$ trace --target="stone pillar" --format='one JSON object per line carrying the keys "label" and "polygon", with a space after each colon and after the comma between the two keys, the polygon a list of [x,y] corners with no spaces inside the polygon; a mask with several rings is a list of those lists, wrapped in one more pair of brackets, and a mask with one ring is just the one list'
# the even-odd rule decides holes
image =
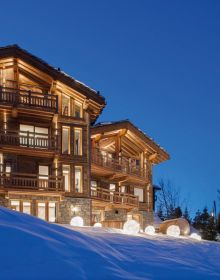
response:
{"label": "stone pillar", "polygon": [[62,201],[59,204],[58,219],[58,223],[66,224],[70,224],[71,219],[75,216],[79,216],[83,218],[85,227],[86,226],[90,226],[91,224],[91,199],[87,198],[78,198],[68,197],[64,197]]}
{"label": "stone pillar", "polygon": [[1,194],[0,197],[0,206],[7,207],[8,209],[10,205],[8,197],[7,199],[5,194]]}

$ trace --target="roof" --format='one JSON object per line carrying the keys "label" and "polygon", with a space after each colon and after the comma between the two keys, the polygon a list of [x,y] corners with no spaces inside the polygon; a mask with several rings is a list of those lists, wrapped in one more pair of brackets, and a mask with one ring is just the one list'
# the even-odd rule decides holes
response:
{"label": "roof", "polygon": [[32,65],[32,66],[37,68],[51,76],[53,79],[58,80],[70,87],[76,90],[84,95],[88,98],[93,100],[98,103],[104,106],[106,104],[105,99],[104,97],[100,95],[99,91],[97,91],[78,81],[72,77],[63,72],[58,68],[56,68],[52,66],[40,58],[30,53],[24,49],[23,49],[17,45],[8,45],[10,46],[0,47],[0,58],[5,58],[10,56],[12,57],[19,58]]}
{"label": "roof", "polygon": [[110,122],[102,122],[98,123],[92,127],[92,134],[100,133],[101,131],[102,130],[106,132],[108,131],[125,128],[132,131],[137,135],[146,143],[154,149],[156,153],[158,153],[162,156],[163,160],[162,161],[170,159],[170,156],[166,150],[158,144],[151,138],[147,135],[141,130],[131,122],[127,119],[123,120],[122,120]]}

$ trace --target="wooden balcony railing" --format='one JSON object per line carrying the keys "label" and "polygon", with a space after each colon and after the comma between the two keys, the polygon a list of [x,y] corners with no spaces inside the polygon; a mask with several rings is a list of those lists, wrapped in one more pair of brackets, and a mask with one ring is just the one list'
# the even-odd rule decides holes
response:
{"label": "wooden balcony railing", "polygon": [[38,175],[34,174],[16,173],[11,173],[1,172],[0,175],[0,187],[2,187],[8,189],[26,190],[45,191],[64,191],[64,179],[63,177],[53,176],[48,176],[48,178],[42,178]]}
{"label": "wooden balcony railing", "polygon": [[146,170],[141,168],[137,165],[131,163],[128,158],[121,156],[117,158],[115,158],[113,154],[104,151],[104,152],[98,149],[93,149],[92,152],[92,163],[105,167],[109,168],[115,171],[137,176],[146,179],[148,175]]}
{"label": "wooden balcony railing", "polygon": [[17,89],[4,87],[0,86],[0,105],[1,103],[14,106],[28,107],[35,108],[42,110],[57,113],[58,111],[58,96],[53,95],[48,93],[46,94],[39,93],[31,91]]}
{"label": "wooden balcony railing", "polygon": [[1,130],[0,133],[0,145],[9,145],[16,146],[33,148],[38,149],[57,150],[58,148],[58,137],[57,135],[53,137],[49,136],[48,134],[38,133],[26,131],[17,131]]}
{"label": "wooden balcony railing", "polygon": [[99,200],[117,204],[126,205],[134,207],[138,207],[139,201],[137,196],[131,194],[119,192],[111,191],[107,189],[101,188],[97,188],[95,189],[91,189],[91,194],[92,198]]}

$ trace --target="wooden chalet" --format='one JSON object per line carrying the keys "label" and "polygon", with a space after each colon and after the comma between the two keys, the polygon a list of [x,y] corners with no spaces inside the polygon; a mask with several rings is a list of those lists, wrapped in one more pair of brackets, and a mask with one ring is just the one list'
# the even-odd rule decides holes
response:
{"label": "wooden chalet", "polygon": [[94,124],[105,106],[105,99],[96,91],[77,81],[57,68],[52,67],[44,61],[15,45],[0,48],[0,204],[25,213],[37,216],[50,222],[69,223],[74,216],[82,216],[85,225],[90,225],[96,222],[101,222],[105,226],[112,226],[121,227],[126,220],[132,217],[139,220],[144,226],[152,213],[153,196],[152,191],[152,166],[168,159],[169,155],[135,126],[128,121],[109,123]]}

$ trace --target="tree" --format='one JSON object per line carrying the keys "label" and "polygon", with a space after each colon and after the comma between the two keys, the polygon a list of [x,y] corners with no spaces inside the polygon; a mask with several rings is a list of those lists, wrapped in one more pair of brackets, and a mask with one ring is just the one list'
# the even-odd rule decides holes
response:
{"label": "tree", "polygon": [[203,239],[210,240],[216,240],[217,232],[215,220],[213,216],[209,214],[207,207],[205,207],[202,213],[198,210],[194,219],[193,225],[196,229],[200,231],[201,234]]}
{"label": "tree", "polygon": [[182,217],[182,211],[180,207],[181,206],[179,206],[175,208],[174,213],[176,218],[178,218]]}
{"label": "tree", "polygon": [[217,221],[217,225],[216,225],[218,233],[220,233],[220,212],[218,215]]}
{"label": "tree", "polygon": [[158,208],[160,212],[160,216],[162,212],[163,214],[163,218],[165,219],[169,219],[178,218],[182,216],[181,204],[180,199],[180,190],[175,187],[174,186],[169,179],[166,183],[162,178],[159,183],[161,190],[158,194]]}
{"label": "tree", "polygon": [[183,216],[191,225],[191,220],[188,209],[186,206],[183,214]]}

